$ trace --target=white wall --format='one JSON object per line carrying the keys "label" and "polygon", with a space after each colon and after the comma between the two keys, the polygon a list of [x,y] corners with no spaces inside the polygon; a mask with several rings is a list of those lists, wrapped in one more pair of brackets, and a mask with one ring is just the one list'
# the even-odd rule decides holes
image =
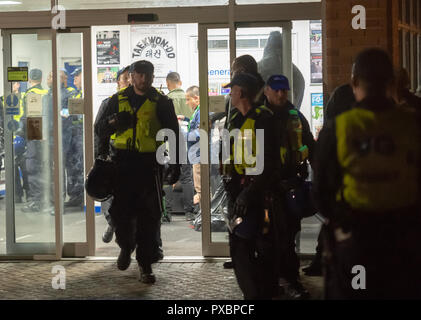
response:
{"label": "white wall", "polygon": [[[311,93],[322,93],[322,84],[312,85],[310,79],[310,21],[293,21],[292,40],[292,58],[294,62],[303,74],[305,81],[305,91],[301,110],[311,125]],[[198,24],[176,24],[177,36],[176,53],[177,65],[177,71],[180,75],[183,83],[182,87],[185,91],[189,86],[195,85],[199,85],[197,40],[198,28]],[[94,116],[95,116],[102,100],[116,92],[116,84],[111,84],[97,83],[96,44],[96,35],[97,31],[120,31],[120,62],[119,69],[131,63],[130,25],[124,26],[108,26],[92,27],[92,60],[93,71],[92,69],[94,104]],[[229,69],[229,48],[221,50],[209,50],[209,69]],[[267,37],[274,28],[249,28],[245,29],[239,29],[238,38],[246,39],[248,34],[254,37],[263,38]],[[246,54],[250,54],[255,57],[258,62],[264,53],[262,48],[254,49],[239,49],[236,55]],[[212,39],[228,39],[228,29],[211,30]],[[223,76],[209,76],[210,83],[226,83],[229,79],[229,75]],[[167,92],[166,87],[163,92]]]}
{"label": "white wall", "polygon": [[52,40],[38,40],[37,35],[35,34],[16,34],[12,36],[12,66],[18,66],[18,61],[29,61],[29,70],[36,68],[41,69],[43,73],[43,77],[42,86],[48,89],[46,81],[48,73],[52,70]]}

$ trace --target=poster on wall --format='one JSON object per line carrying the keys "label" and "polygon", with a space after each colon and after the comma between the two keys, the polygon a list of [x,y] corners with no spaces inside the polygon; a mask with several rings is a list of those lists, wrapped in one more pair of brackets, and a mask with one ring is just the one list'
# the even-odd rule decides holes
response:
{"label": "poster on wall", "polygon": [[120,31],[98,31],[96,35],[97,59],[97,65],[103,65],[120,64]]}
{"label": "poster on wall", "polygon": [[311,76],[311,83],[318,84],[322,83],[322,30],[321,21],[317,20],[310,21],[310,42]]}
{"label": "poster on wall", "polygon": [[317,84],[321,84],[323,79],[322,59],[322,55],[318,54],[317,55],[313,54],[311,56],[311,83]]}
{"label": "poster on wall", "polygon": [[119,72],[119,67],[98,67],[97,70],[97,82],[100,83],[116,83],[117,79],[116,80],[117,74],[118,70]]}
{"label": "poster on wall", "polygon": [[323,111],[323,93],[312,93],[311,96],[311,120],[312,132],[315,139],[317,140],[319,133],[323,126],[323,120],[324,116]]}
{"label": "poster on wall", "polygon": [[131,63],[140,60],[147,60],[154,64],[154,73],[155,77],[154,82],[154,86],[158,88],[162,85],[162,87],[166,87],[166,83],[165,79],[168,73],[171,72],[177,71],[177,63],[176,48],[177,42],[176,25],[153,25],[149,26],[131,26],[130,34],[131,40]]}

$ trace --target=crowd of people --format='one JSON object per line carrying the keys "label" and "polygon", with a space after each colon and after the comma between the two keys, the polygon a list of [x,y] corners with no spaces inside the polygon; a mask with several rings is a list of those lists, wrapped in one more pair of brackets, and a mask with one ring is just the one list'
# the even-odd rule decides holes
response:
{"label": "crowd of people", "polygon": [[[48,75],[46,80],[47,90],[42,85],[44,75],[42,70],[34,68],[29,71],[29,79],[26,90],[22,91],[20,82],[12,83],[12,94],[16,96],[18,100],[17,108],[18,113],[12,116],[15,126],[13,133],[13,138],[15,170],[15,203],[24,203],[21,209],[22,212],[31,213],[36,213],[40,212],[54,214],[53,205],[53,164],[53,128],[52,71]],[[77,68],[72,72],[73,86],[68,86],[68,71],[64,69],[60,70],[60,115],[62,127],[62,138],[64,171],[63,175],[64,179],[63,193],[64,204],[66,208],[72,207],[83,208],[84,204],[84,180],[83,141],[83,115],[69,114],[68,102],[70,98],[82,98],[82,68]],[[33,132],[32,127],[28,127],[34,117],[41,117],[41,124],[34,127],[40,129],[39,133]]]}
{"label": "crowd of people", "polygon": [[[295,245],[296,234],[300,231],[302,218],[317,213],[324,217],[314,260],[304,271],[309,275],[323,275],[325,280],[325,298],[332,299],[421,298],[421,254],[418,249],[420,222],[421,132],[420,123],[421,99],[409,90],[408,74],[403,70],[395,70],[388,54],[382,50],[373,48],[362,51],[353,62],[351,82],[335,89],[325,107],[325,123],[316,143],[307,120],[289,99],[291,95],[289,79],[277,72],[263,80],[253,57],[246,55],[235,58],[231,70],[230,93],[226,100],[225,112],[217,116],[230,135],[227,141],[222,134],[217,142],[220,182],[212,193],[211,215],[217,205],[225,205],[231,260],[224,266],[233,268],[237,281],[245,299],[309,299],[309,293],[300,281],[300,262]],[[117,74],[118,92],[102,102],[95,121],[95,164],[88,176],[85,186],[89,195],[102,203],[102,209],[109,225],[103,235],[104,242],[110,242],[114,234],[120,249],[117,265],[120,270],[126,270],[131,262],[131,255],[135,250],[142,283],[153,284],[156,280],[151,265],[163,258],[161,235],[161,218],[165,209],[163,189],[164,184],[174,187],[178,180],[183,190],[183,207],[187,220],[193,221],[200,213],[201,190],[200,171],[200,87],[193,85],[183,92],[180,76],[177,72],[169,73],[166,80],[169,93],[165,95],[153,87],[154,65],[143,59],[122,69]],[[20,113],[13,118],[19,125],[15,133],[16,199],[28,202],[22,210],[32,212],[50,210],[51,200],[44,191],[53,187],[46,180],[52,167],[52,160],[45,161],[44,154],[53,154],[52,127],[52,75],[47,76],[48,90],[42,89],[42,70],[32,69],[29,74],[29,88],[20,97]],[[83,117],[68,113],[68,98],[81,98],[81,68],[73,71],[74,87],[67,87],[67,71],[60,71],[61,89],[60,113],[62,121],[67,206],[83,206]],[[32,92],[42,97],[43,113],[47,120],[48,142],[27,138],[28,96]],[[161,129],[170,129],[177,139],[160,141],[156,136]],[[164,145],[167,163],[158,163],[158,154]],[[366,275],[356,283],[355,266]],[[180,163],[180,153],[188,153],[188,163]],[[229,149],[229,159],[223,159],[224,145]],[[14,91],[19,96],[19,84],[14,84]]]}
{"label": "crowd of people", "polygon": [[[404,71],[395,72],[388,54],[380,49],[366,49],[357,56],[353,65],[351,82],[335,90],[326,106],[326,122],[316,143],[313,137],[308,122],[303,115],[289,100],[290,88],[288,79],[283,74],[273,74],[265,82],[259,74],[256,62],[249,54],[236,58],[232,66],[232,81],[226,86],[231,89],[226,104],[225,127],[230,133],[228,144],[230,155],[228,161],[221,159],[222,192],[227,200],[227,222],[232,266],[245,299],[275,299],[281,297],[292,299],[308,299],[309,294],[300,281],[300,263],[295,248],[295,237],[301,226],[301,219],[319,212],[325,219],[318,241],[316,258],[306,270],[307,274],[320,275],[324,269],[326,299],[416,298],[421,296],[421,280],[418,269],[421,265],[421,255],[418,250],[420,217],[419,211],[420,143],[419,113],[421,99],[409,91]],[[183,93],[179,73],[168,74],[167,83],[170,93],[166,96],[152,87],[154,67],[150,62],[142,60],[125,69],[132,81],[105,103],[96,120],[95,129],[98,139],[99,156],[114,164],[108,176],[112,187],[104,192],[113,196],[109,211],[113,230],[121,249],[117,264],[119,269],[124,270],[130,265],[131,254],[135,249],[142,283],[154,283],[156,279],[152,271],[152,264],[162,258],[160,231],[160,218],[162,214],[162,184],[172,185],[180,179],[185,190],[185,213],[194,213],[194,206],[200,202],[200,164],[171,162],[164,167],[156,161],[155,155],[161,144],[153,138],[161,128],[171,129],[179,137],[180,121],[188,120],[185,137],[188,151],[200,137],[195,130],[200,128],[200,101],[198,87],[193,86]],[[366,277],[355,285],[354,266],[363,267]],[[175,145],[168,144],[169,149],[175,148],[177,156],[186,143],[180,138]],[[309,171],[310,165],[314,171],[311,183]],[[200,155],[200,148],[192,152]],[[257,164],[263,158],[263,166]],[[264,139],[259,135],[263,129]]]}

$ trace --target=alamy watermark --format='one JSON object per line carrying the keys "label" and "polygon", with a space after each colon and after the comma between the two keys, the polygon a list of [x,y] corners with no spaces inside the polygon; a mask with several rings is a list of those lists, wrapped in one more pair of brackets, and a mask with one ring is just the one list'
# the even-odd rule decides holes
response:
{"label": "alamy watermark", "polygon": [[366,8],[362,5],[354,5],[352,9],[352,14],[357,14],[353,17],[352,22],[352,28],[355,30],[362,29],[366,29]]}
{"label": "alamy watermark", "polygon": [[53,7],[51,12],[56,15],[53,16],[51,25],[52,29],[58,30],[59,29],[66,29],[66,10],[64,6],[60,5],[57,5]]}
{"label": "alamy watermark", "polygon": [[[226,129],[211,129],[211,137],[218,136],[221,144],[213,145],[211,151],[213,154],[221,152],[222,156],[221,160],[222,164],[228,164],[232,162],[234,164],[245,164],[245,175],[258,175],[262,173],[264,169],[264,129],[246,129],[242,131],[240,129],[236,129],[229,131]],[[188,152],[182,145],[186,142],[181,131],[178,138],[180,144],[179,153],[179,157],[177,160],[175,147],[177,138],[175,132],[170,129],[161,129],[157,134],[156,141],[162,142],[166,141],[167,143],[160,146],[157,150],[156,155],[156,159],[158,163],[163,165],[167,163],[172,164],[185,164],[190,163],[195,164],[199,163],[204,164],[220,164],[219,156],[211,156],[209,162],[209,141],[208,134],[204,129],[199,129],[200,133],[200,139],[198,142],[196,137],[192,135],[188,135],[188,142],[194,143],[188,148]],[[233,152],[232,154],[231,141],[233,139]],[[220,150],[219,145],[221,146],[222,150]]]}
{"label": "alamy watermark", "polygon": [[351,284],[353,289],[356,290],[365,290],[366,288],[366,270],[364,266],[360,265],[354,265],[351,271],[353,273],[351,274],[356,274],[353,278]]}
{"label": "alamy watermark", "polygon": [[58,289],[65,290],[66,288],[66,271],[63,265],[54,265],[51,272],[53,274],[55,274],[55,276],[53,276],[51,284],[52,284],[52,288],[56,290],[60,290]]}

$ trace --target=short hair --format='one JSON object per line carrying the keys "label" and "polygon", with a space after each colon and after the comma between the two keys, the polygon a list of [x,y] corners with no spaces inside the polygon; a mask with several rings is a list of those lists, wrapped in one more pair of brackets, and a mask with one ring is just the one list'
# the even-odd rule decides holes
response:
{"label": "short hair", "polygon": [[180,77],[179,73],[175,72],[171,72],[167,74],[166,80],[170,82],[177,83],[181,81],[181,77]]}
{"label": "short hair", "polygon": [[187,94],[191,96],[200,96],[200,94],[199,87],[197,86],[193,86],[189,87],[186,91],[186,95]]}
{"label": "short hair", "polygon": [[235,59],[233,63],[233,69],[241,68],[244,72],[252,74],[257,74],[258,72],[258,68],[256,60],[250,55],[243,55],[236,58]]}
{"label": "short hair", "polygon": [[386,51],[378,48],[371,48],[363,51],[356,57],[352,72],[354,81],[359,81],[366,90],[369,95],[385,95],[387,88],[394,80],[394,73],[393,64],[390,57]]}

